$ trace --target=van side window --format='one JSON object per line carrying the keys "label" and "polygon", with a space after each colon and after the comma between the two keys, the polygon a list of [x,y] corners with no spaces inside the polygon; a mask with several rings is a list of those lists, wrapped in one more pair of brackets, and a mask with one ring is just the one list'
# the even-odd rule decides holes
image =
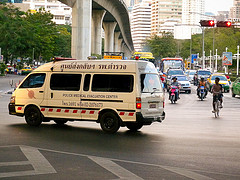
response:
{"label": "van side window", "polygon": [[50,89],[53,90],[71,91],[79,91],[80,89],[81,77],[83,76],[80,74],[52,74],[51,76],[50,85]]}
{"label": "van side window", "polygon": [[44,73],[35,73],[37,74],[32,74],[28,76],[26,80],[23,82],[19,88],[38,88],[43,86],[45,79],[46,74]]}
{"label": "van side window", "polygon": [[90,74],[86,74],[85,77],[84,81],[84,85],[83,89],[84,91],[88,91],[89,90],[91,75]]}
{"label": "van side window", "polygon": [[92,91],[107,92],[132,92],[133,90],[133,82],[134,80],[133,75],[115,75],[111,74],[107,75],[99,74],[97,74],[93,76],[92,87]]}

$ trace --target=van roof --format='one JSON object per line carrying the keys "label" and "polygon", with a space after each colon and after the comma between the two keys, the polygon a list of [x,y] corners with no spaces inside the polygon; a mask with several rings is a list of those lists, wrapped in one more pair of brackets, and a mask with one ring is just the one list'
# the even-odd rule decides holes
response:
{"label": "van roof", "polygon": [[157,73],[157,71],[155,67],[151,62],[139,60],[114,60],[110,59],[112,60],[66,60],[54,62],[47,63],[41,66],[34,70],[34,72],[51,72],[49,71],[56,72],[106,72],[136,72],[137,70],[141,72],[150,73]]}

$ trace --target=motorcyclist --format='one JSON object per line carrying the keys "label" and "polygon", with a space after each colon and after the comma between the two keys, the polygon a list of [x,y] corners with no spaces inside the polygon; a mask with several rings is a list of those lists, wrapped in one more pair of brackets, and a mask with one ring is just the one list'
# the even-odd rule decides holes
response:
{"label": "motorcyclist", "polygon": [[[178,81],[177,82],[177,77],[174,76],[172,79],[171,87],[174,86],[176,86],[178,88],[175,92],[176,101],[178,99],[180,99],[179,93],[180,95],[179,90],[180,92],[180,85]],[[169,91],[169,98],[170,100],[171,92],[171,91]]]}
{"label": "motorcyclist", "polygon": [[197,88],[197,94],[199,98],[200,96],[200,90],[201,86],[204,86],[205,95],[204,98],[206,97],[208,92],[207,89],[206,82],[204,78],[205,77],[201,77]]}
{"label": "motorcyclist", "polygon": [[166,86],[165,77],[164,79],[163,73],[158,74],[160,75],[160,78],[162,82],[163,86],[164,89]]}

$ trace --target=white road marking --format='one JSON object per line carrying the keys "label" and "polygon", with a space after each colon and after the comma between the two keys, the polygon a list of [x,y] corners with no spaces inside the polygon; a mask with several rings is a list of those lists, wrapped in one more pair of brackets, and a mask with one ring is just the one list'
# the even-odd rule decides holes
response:
{"label": "white road marking", "polygon": [[[37,148],[30,147],[26,146],[19,146],[21,150],[24,154],[28,160],[28,161],[9,162],[2,162],[0,163],[0,167],[3,166],[15,166],[28,165],[32,165],[34,169],[35,170],[21,171],[4,173],[0,173],[0,178],[7,177],[15,177],[32,175],[47,174],[49,174],[56,173],[55,169],[54,169],[44,156],[39,152]],[[14,146],[10,146],[8,147],[12,147]]]}
{"label": "white road marking", "polygon": [[87,157],[96,163],[110,172],[114,174],[120,178],[120,179],[124,179],[139,180],[144,180],[131,172],[118,165],[112,161],[106,158],[97,157],[89,156]]}

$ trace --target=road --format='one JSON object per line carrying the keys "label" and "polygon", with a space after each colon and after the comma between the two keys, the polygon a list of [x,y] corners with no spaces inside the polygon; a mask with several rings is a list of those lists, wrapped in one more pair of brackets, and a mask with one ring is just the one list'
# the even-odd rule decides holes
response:
{"label": "road", "polygon": [[[29,127],[25,122],[24,118],[12,116],[8,115],[7,105],[11,94],[5,94],[10,88],[7,80],[0,77],[0,88],[1,92],[0,101],[0,179],[40,180],[45,179],[59,180],[60,179],[110,179],[147,179],[151,180],[168,179],[214,179],[218,180],[233,179],[240,179],[240,135],[239,131],[240,123],[240,97],[232,98],[230,93],[224,95],[224,107],[220,113],[220,118],[215,119],[211,111],[211,103],[212,99],[210,95],[202,102],[198,100],[194,86],[192,90],[193,94],[181,94],[181,99],[175,104],[171,104],[166,98],[166,120],[162,123],[154,123],[150,126],[143,127],[139,132],[133,133],[127,130],[127,128],[122,128],[114,135],[105,134],[101,129],[99,125],[93,122],[70,122],[63,126],[58,126],[52,122],[44,123],[38,128]],[[8,78],[24,78],[18,76]]]}

